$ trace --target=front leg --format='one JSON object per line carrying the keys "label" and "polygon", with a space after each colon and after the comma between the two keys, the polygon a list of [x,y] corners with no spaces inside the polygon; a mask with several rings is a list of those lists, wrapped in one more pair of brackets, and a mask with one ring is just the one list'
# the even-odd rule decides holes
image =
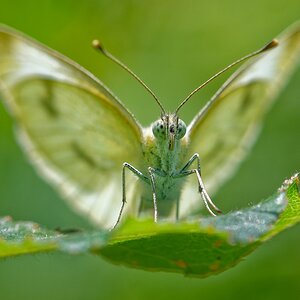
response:
{"label": "front leg", "polygon": [[125,172],[126,168],[128,169],[135,175],[142,180],[148,183],[149,183],[149,178],[146,176],[141,172],[128,163],[126,161],[124,164],[123,162],[122,175],[122,202],[119,214],[116,222],[112,229],[113,229],[117,226],[120,221],[124,208],[126,201],[126,189],[125,176]]}

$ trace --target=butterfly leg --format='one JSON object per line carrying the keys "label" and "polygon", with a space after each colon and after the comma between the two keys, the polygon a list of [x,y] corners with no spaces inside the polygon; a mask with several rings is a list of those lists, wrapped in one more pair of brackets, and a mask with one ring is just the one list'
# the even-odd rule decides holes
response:
{"label": "butterfly leg", "polygon": [[157,174],[156,175],[164,177],[165,175],[165,173],[158,169],[152,168],[153,167],[148,167],[148,171],[150,176],[150,180],[152,191],[153,198],[154,214],[154,221],[156,224],[158,217],[157,201],[155,181],[155,176],[153,175]]}
{"label": "butterfly leg", "polygon": [[[187,176],[192,174],[196,174],[199,187],[199,191],[206,207],[210,214],[214,216],[216,216],[216,214],[211,210],[210,206],[218,213],[222,213],[222,212],[213,202],[209,196],[205,188],[204,184],[202,180],[200,166],[200,158],[198,153],[195,153],[187,163],[179,172],[175,177],[180,177]],[[192,164],[196,159],[197,161],[197,169],[187,170]]]}
{"label": "butterfly leg", "polygon": [[[197,168],[199,171],[199,172],[201,176],[200,163],[200,158],[198,153],[195,153],[189,160],[183,168],[182,168],[177,176],[183,173],[192,165],[195,160],[197,160]],[[178,222],[179,218],[179,200],[178,198],[176,205],[176,219]],[[179,177],[181,177],[180,175]]]}
{"label": "butterfly leg", "polygon": [[200,162],[200,158],[198,153],[195,153],[190,159],[185,166],[181,169],[179,173],[186,171],[192,164],[196,159],[197,161],[197,168],[201,176]]}
{"label": "butterfly leg", "polygon": [[218,213],[222,213],[220,209],[213,203],[206,190],[203,183],[200,173],[198,169],[190,169],[192,170],[188,170],[181,173],[176,176],[177,178],[180,177],[188,176],[192,174],[196,174],[199,187],[199,191],[204,203],[206,208],[211,215],[216,216],[216,215],[212,210],[210,207],[210,206]]}
{"label": "butterfly leg", "polygon": [[141,172],[128,163],[126,161],[124,164],[123,162],[122,175],[122,202],[119,214],[116,222],[112,228],[113,229],[119,224],[124,208],[126,201],[126,191],[125,172],[126,168],[128,169],[135,175],[142,180],[149,183],[149,178],[146,176]]}

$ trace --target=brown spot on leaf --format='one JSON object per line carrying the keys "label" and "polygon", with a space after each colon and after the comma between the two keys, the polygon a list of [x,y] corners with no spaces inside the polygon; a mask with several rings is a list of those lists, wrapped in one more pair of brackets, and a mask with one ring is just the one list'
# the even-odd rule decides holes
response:
{"label": "brown spot on leaf", "polygon": [[186,262],[182,260],[177,260],[179,261],[175,261],[175,263],[178,267],[182,268],[186,268],[187,267],[187,263]]}
{"label": "brown spot on leaf", "polygon": [[220,263],[221,262],[217,261],[213,263],[209,266],[209,268],[211,271],[215,271],[219,269],[220,265]]}
{"label": "brown spot on leaf", "polygon": [[12,221],[12,217],[10,216],[5,216],[1,219],[6,222]]}
{"label": "brown spot on leaf", "polygon": [[216,240],[213,245],[214,247],[219,248],[223,243],[223,241],[221,240]]}

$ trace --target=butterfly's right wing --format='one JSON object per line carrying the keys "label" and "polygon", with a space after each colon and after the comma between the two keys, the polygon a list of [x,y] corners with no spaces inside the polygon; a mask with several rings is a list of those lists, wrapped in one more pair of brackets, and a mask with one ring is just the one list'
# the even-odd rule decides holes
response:
{"label": "butterfly's right wing", "polygon": [[[70,204],[93,221],[106,227],[110,227],[116,222],[122,201],[122,165],[125,161],[139,167],[142,161],[142,129],[133,117],[113,95],[101,83],[85,70],[68,59],[11,29],[0,26],[0,89],[1,97],[17,123],[17,132],[24,149],[39,172],[43,176],[68,199]],[[124,210],[135,209],[133,199],[134,183],[128,190],[128,203]]]}
{"label": "butterfly's right wing", "polygon": [[[253,144],[261,127],[263,118],[296,65],[300,57],[300,23],[296,23],[278,37],[279,46],[264,53],[245,64],[227,80],[221,88],[194,119],[188,127],[187,135],[190,141],[189,156],[199,152],[201,163],[203,179],[210,194],[217,190],[234,172]],[[180,204],[182,214],[187,215],[201,205],[194,182],[189,179],[183,191]]]}

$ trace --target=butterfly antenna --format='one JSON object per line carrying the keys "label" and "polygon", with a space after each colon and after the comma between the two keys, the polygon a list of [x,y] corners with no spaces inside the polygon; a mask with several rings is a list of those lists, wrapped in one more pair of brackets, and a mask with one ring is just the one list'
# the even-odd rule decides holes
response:
{"label": "butterfly antenna", "polygon": [[104,48],[102,44],[97,40],[92,41],[92,45],[95,49],[100,51],[103,55],[111,60],[121,67],[131,75],[148,91],[153,97],[161,109],[163,114],[165,115],[166,112],[165,111],[161,103],[158,98],[146,84],[131,70],[123,63]]}
{"label": "butterfly antenna", "polygon": [[213,80],[231,68],[240,63],[250,58],[262,53],[275,47],[279,44],[278,40],[274,39],[272,41],[262,48],[243,57],[232,63],[214,75],[194,90],[185,98],[177,108],[174,113],[177,114],[180,108],[196,93]]}

